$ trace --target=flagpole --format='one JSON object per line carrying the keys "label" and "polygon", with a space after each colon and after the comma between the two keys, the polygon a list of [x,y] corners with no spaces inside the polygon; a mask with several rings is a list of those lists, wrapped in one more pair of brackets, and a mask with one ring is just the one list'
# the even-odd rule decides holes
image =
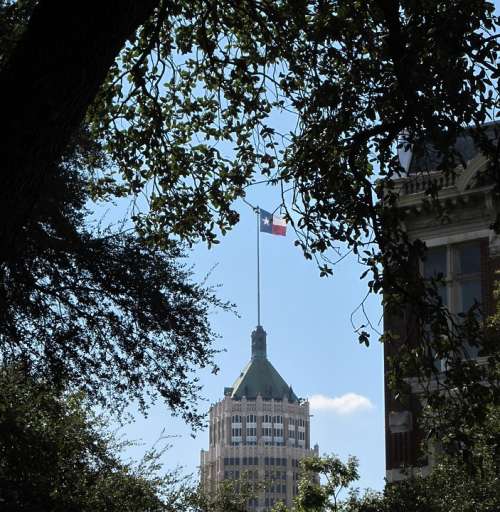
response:
{"label": "flagpole", "polygon": [[258,326],[260,326],[260,209],[257,205],[256,210],[257,230],[257,308]]}

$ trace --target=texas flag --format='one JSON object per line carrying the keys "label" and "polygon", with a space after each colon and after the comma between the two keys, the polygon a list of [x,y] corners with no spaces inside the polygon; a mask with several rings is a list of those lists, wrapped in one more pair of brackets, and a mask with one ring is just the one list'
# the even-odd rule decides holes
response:
{"label": "texas flag", "polygon": [[272,214],[264,210],[260,209],[260,231],[277,235],[286,236],[286,221],[280,217]]}

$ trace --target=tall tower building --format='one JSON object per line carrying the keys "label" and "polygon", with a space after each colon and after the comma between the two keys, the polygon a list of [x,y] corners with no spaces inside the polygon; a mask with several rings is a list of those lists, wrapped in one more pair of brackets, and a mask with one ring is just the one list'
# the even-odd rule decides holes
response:
{"label": "tall tower building", "polygon": [[259,512],[269,509],[280,500],[289,506],[297,492],[298,476],[298,463],[302,458],[318,453],[319,447],[310,448],[310,425],[309,402],[299,399],[267,358],[266,345],[266,333],[260,324],[252,334],[252,349],[250,362],[245,366],[232,386],[224,389],[224,398],[211,407],[209,422],[209,450],[201,450],[201,476],[204,489],[213,493],[220,481],[227,479],[237,479],[244,477],[266,484],[249,504],[249,508]]}

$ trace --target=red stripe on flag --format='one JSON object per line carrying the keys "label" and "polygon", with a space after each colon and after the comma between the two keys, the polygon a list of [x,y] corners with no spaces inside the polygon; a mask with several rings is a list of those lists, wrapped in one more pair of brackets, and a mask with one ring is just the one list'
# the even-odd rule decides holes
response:
{"label": "red stripe on flag", "polygon": [[286,236],[286,226],[282,226],[274,224],[272,224],[272,234],[284,236]]}

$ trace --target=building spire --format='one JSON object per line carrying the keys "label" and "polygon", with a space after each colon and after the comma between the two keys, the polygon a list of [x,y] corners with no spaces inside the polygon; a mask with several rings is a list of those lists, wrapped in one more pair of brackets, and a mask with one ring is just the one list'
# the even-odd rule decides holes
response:
{"label": "building spire", "polygon": [[267,359],[267,352],[266,333],[261,325],[258,325],[252,333],[251,339],[252,341],[252,359],[262,358]]}

